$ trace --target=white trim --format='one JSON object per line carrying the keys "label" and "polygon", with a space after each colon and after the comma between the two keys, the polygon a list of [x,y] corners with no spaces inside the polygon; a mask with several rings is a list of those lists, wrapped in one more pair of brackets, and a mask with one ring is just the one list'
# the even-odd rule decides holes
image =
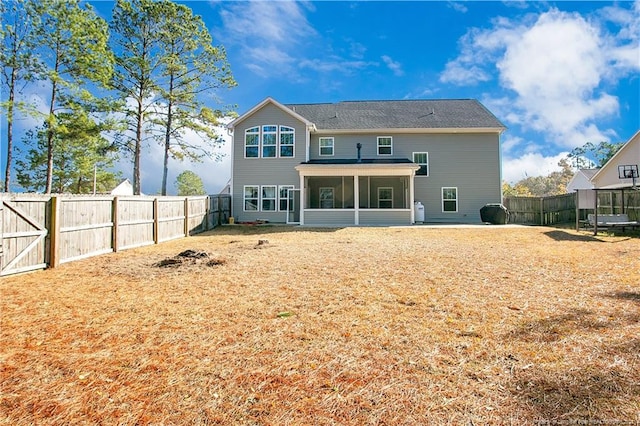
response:
{"label": "white trim", "polygon": [[[244,152],[243,154],[245,159],[253,159],[261,157],[261,126],[255,126],[244,130],[243,141]],[[257,145],[248,145],[251,147],[257,147],[257,156],[253,157],[247,157],[247,135],[253,135],[257,135],[257,139],[258,143]],[[257,128],[258,130],[257,132],[253,131],[249,132],[249,130],[255,129]]]}
{"label": "white trim", "polygon": [[[427,169],[427,174],[418,174],[417,171],[420,169],[416,170],[416,178],[417,177],[429,177],[430,175],[429,159],[429,155],[428,151],[421,151],[417,152],[412,152],[412,161],[416,164],[421,165],[419,166],[426,165]],[[420,163],[416,162],[415,155],[417,154],[426,154],[426,163]]]}
{"label": "white trim", "polygon": [[241,122],[265,106],[269,103],[277,107],[294,118],[302,122],[306,125],[315,127],[314,124],[291,109],[276,101],[272,97],[268,97],[252,108],[247,112],[234,120],[227,125],[227,128],[233,130]]}
{"label": "white trim", "polygon": [[[288,184],[286,185],[278,185],[277,190],[277,211],[290,213],[289,212],[285,207],[285,210],[281,209],[281,203],[283,200],[287,201],[288,199],[287,195],[289,189],[295,189],[295,185]],[[287,190],[285,194],[285,197],[282,197],[282,191],[283,189]]]}
{"label": "white trim", "polygon": [[[335,205],[335,191],[334,187],[320,187],[318,188],[319,192],[319,201],[318,205],[320,206],[320,210],[334,209]],[[323,207],[322,198],[322,194],[323,190],[330,190],[331,194],[331,207]]]}
{"label": "white trim", "polygon": [[[260,126],[261,131],[260,138],[260,158],[269,159],[278,158],[278,137],[279,133],[277,124],[264,124]],[[274,147],[274,156],[264,156],[264,147]],[[265,144],[264,139],[266,135],[273,135],[274,144]],[[274,127],[276,131],[266,131],[265,128],[268,127]]]}
{"label": "white trim", "polygon": [[[277,143],[278,147],[278,151],[277,154],[278,158],[295,158],[295,144],[296,140],[295,131],[295,127],[288,126],[282,125],[278,125],[278,139]],[[282,144],[282,134],[288,135],[292,135],[293,141],[292,139],[293,144]],[[292,156],[282,156],[282,148],[283,146],[292,148]],[[288,129],[292,130],[285,130],[283,133],[283,128]]]}
{"label": "white trim", "polygon": [[[260,185],[260,212],[278,212],[278,199],[279,195],[278,190],[278,185]],[[271,188],[274,190],[273,197],[265,197],[264,192],[265,188]],[[273,201],[273,209],[264,209],[264,201]]]}
{"label": "white trim", "polygon": [[[377,156],[392,156],[393,154],[393,137],[391,136],[377,136],[377,148],[376,150]],[[380,140],[382,139],[389,139],[390,143],[389,147],[390,149],[390,153],[386,154],[381,154],[380,151],[381,146],[380,144]],[[388,145],[384,145],[381,147],[386,148],[387,146]]]}
{"label": "white trim", "polygon": [[[393,209],[394,199],[394,194],[393,187],[378,187],[377,190],[378,194],[377,195],[378,209]],[[381,190],[390,190],[391,192],[391,198],[389,199],[385,198],[384,201],[391,201],[391,207],[388,208],[380,206],[381,198],[380,194]]]}
{"label": "white trim", "polygon": [[502,134],[507,128],[500,128],[481,127],[477,128],[405,128],[355,129],[332,129],[314,128],[314,134],[351,134],[355,133],[360,134],[445,134],[472,134],[476,133],[481,134]]}
{"label": "white trim", "polygon": [[[458,187],[441,187],[441,203],[442,213],[458,213],[459,209],[459,196]],[[455,200],[451,199],[444,199],[444,190],[447,189],[454,189],[456,197]],[[455,211],[445,211],[444,206],[444,202],[446,201],[455,201],[455,207],[456,207]]]}
{"label": "white trim", "polygon": [[[261,207],[260,202],[261,189],[260,185],[245,185],[243,186],[243,190],[242,207],[244,212],[259,212]],[[254,188],[258,188],[257,193],[257,199],[256,208],[255,210],[247,210],[246,207],[246,188],[248,188],[249,187]],[[252,197],[248,200],[252,200],[256,199],[256,198]]]}
{"label": "white trim", "polygon": [[[331,136],[323,136],[318,138],[318,155],[321,157],[330,157],[334,156],[335,152],[335,138]],[[322,154],[322,146],[321,142],[324,140],[331,140],[331,154]]]}

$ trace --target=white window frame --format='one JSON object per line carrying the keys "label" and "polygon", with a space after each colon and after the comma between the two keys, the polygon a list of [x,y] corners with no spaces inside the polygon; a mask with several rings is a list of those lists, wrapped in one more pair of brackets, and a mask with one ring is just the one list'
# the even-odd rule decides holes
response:
{"label": "white window frame", "polygon": [[[278,152],[278,156],[281,158],[295,158],[295,128],[287,126],[280,125],[279,128],[278,143],[279,141]],[[282,155],[282,147],[291,147],[291,155]],[[283,143],[283,136],[291,134],[291,143]]]}
{"label": "white window frame", "polygon": [[[334,156],[335,148],[335,142],[334,137],[320,137],[319,140],[319,156]],[[331,153],[329,154],[323,154],[322,151],[322,147],[323,149],[322,142],[324,141],[330,141],[331,143],[330,150],[331,148]],[[326,148],[330,148],[328,147],[323,147]]]}
{"label": "white window frame", "polygon": [[[322,209],[331,209],[335,208],[335,188],[333,187],[320,187],[319,190],[319,208]],[[331,207],[323,207],[323,192],[327,191],[328,190],[329,190],[331,194]]]}
{"label": "white window frame", "polygon": [[[389,156],[393,155],[393,137],[391,136],[378,136],[377,139],[377,152],[378,156]],[[381,154],[380,151],[381,148],[389,148],[390,152],[388,153]],[[381,140],[385,140],[388,139],[390,143],[389,145],[382,145],[380,144]]]}
{"label": "white window frame", "polygon": [[[413,152],[412,155],[413,162],[421,166],[425,166],[426,168],[426,174],[418,174],[417,171],[415,176],[420,177],[428,177],[430,172],[429,165],[429,157],[428,152]],[[426,161],[425,163],[417,162],[415,157],[417,156],[415,155],[422,155],[423,153],[426,157]]]}
{"label": "white window frame", "polygon": [[[261,211],[266,212],[274,212],[278,210],[278,205],[277,207],[278,199],[278,190],[277,185],[262,185],[260,189],[260,205]],[[265,196],[265,189],[273,189],[273,196]],[[274,208],[265,208],[265,201],[271,201]]]}
{"label": "white window frame", "polygon": [[[260,126],[256,126],[245,130],[244,135],[245,135],[244,144],[244,158],[260,158],[261,154],[260,131]],[[253,147],[257,148],[257,156],[247,156],[247,147]],[[257,145],[247,145],[248,136],[255,136],[257,139]],[[257,129],[257,131],[254,130]]]}
{"label": "white window frame", "polygon": [[[261,158],[278,158],[278,125],[263,125],[261,127],[262,131],[260,140],[261,144],[261,151],[260,149]],[[265,147],[273,147],[273,156],[264,156],[265,151]],[[273,136],[273,144],[266,144],[264,138],[268,136]],[[265,129],[272,127],[276,129],[273,131]]]}
{"label": "white window frame", "polygon": [[[278,210],[283,212],[287,212],[288,211],[286,206],[287,206],[286,202],[288,201],[288,190],[291,189],[295,189],[294,185],[279,185],[278,188]],[[285,203],[284,208],[282,204],[284,201]],[[291,208],[294,206],[290,206]]]}
{"label": "white window frame", "polygon": [[[458,189],[457,187],[442,187],[441,189],[442,211],[444,213],[457,213],[458,211],[459,198]],[[445,202],[451,202],[451,201],[455,202],[455,211],[449,210],[445,210]],[[455,198],[453,199],[449,198],[445,199],[445,190],[454,190],[455,192]]]}
{"label": "white window frame", "polygon": [[[248,212],[256,212],[260,210],[260,192],[261,190],[259,185],[245,185],[243,188],[243,211]],[[256,188],[256,197],[247,197],[247,188]],[[247,201],[254,200],[256,201],[255,207],[256,206],[255,210],[253,209],[247,209]]]}
{"label": "white window frame", "polygon": [[[394,209],[393,204],[394,194],[393,187],[378,187],[378,208],[381,209]],[[387,191],[388,189],[391,193],[391,198],[381,198],[381,192],[383,191]],[[381,201],[388,201],[392,204],[391,205],[390,207],[381,207]]]}

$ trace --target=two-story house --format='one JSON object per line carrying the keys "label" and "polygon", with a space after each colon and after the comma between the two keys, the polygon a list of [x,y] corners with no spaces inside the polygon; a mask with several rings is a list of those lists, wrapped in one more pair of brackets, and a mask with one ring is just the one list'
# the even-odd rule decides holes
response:
{"label": "two-story house", "polygon": [[308,225],[382,225],[415,223],[416,212],[424,213],[425,222],[477,223],[481,221],[479,211],[486,203],[501,203],[501,169],[500,136],[506,127],[477,100],[427,100],[371,101],[284,105],[271,98],[267,98],[227,126],[233,133],[231,192],[233,216],[240,222],[261,220]]}

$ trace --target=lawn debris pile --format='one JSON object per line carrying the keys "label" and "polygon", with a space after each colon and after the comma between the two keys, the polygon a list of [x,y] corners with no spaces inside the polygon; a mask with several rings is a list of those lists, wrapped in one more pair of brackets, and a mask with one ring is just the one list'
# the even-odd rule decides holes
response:
{"label": "lawn debris pile", "polygon": [[195,265],[200,263],[204,263],[208,266],[215,266],[222,265],[227,262],[224,259],[212,258],[209,253],[197,250],[187,249],[172,257],[166,258],[154,264],[155,267],[167,268],[168,267],[178,267],[186,265]]}

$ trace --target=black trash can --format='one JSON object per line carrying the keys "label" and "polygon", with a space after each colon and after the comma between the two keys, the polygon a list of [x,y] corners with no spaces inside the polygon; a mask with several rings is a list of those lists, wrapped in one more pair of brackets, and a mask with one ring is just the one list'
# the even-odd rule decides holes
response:
{"label": "black trash can", "polygon": [[494,204],[487,204],[480,209],[480,213],[482,222],[494,224],[508,224],[508,211],[504,205],[497,203]]}

